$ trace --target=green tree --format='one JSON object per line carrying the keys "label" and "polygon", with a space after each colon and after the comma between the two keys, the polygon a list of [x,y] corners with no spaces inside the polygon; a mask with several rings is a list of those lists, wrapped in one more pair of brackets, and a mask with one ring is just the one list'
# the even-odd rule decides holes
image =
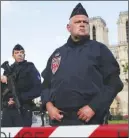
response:
{"label": "green tree", "polygon": [[[128,63],[125,63],[125,65],[122,65],[123,69],[123,72],[126,74],[128,71]],[[128,82],[128,78],[124,79]]]}
{"label": "green tree", "polygon": [[124,63],[126,64],[121,66],[123,66],[123,72],[126,73],[128,72],[128,63]]}

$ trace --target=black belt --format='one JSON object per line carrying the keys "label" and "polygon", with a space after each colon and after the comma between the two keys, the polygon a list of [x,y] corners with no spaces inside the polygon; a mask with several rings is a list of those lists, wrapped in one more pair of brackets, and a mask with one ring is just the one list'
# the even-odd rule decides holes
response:
{"label": "black belt", "polygon": [[67,108],[59,108],[59,110],[63,111],[61,112],[59,113],[65,117],[70,116],[73,114],[77,114],[77,113],[82,106],[81,107],[77,107]]}
{"label": "black belt", "polygon": [[79,109],[83,107],[84,106],[78,106],[80,107],[76,107],[64,108],[58,108],[57,106],[58,109],[65,112],[69,112],[74,111],[74,112],[79,110]]}

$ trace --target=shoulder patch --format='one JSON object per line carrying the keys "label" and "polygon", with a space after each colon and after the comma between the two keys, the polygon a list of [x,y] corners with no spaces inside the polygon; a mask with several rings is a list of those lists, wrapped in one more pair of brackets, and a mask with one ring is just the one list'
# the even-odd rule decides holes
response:
{"label": "shoulder patch", "polygon": [[40,81],[41,79],[40,75],[37,75],[37,77]]}
{"label": "shoulder patch", "polygon": [[51,66],[52,73],[55,74],[57,71],[60,65],[61,60],[61,56],[59,52],[55,53],[55,54],[52,59]]}

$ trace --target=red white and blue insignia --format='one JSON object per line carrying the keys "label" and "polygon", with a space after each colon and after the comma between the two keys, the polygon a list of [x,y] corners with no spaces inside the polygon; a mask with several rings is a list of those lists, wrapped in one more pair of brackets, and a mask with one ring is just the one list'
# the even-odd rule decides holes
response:
{"label": "red white and blue insignia", "polygon": [[51,67],[52,73],[55,74],[59,67],[61,60],[61,58],[60,53],[56,53],[52,60]]}

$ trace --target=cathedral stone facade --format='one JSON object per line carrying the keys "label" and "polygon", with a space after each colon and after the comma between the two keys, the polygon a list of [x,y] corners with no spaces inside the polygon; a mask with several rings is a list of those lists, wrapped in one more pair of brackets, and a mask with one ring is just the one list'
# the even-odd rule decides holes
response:
{"label": "cathedral stone facade", "polygon": [[111,113],[115,115],[118,114],[127,115],[128,113],[128,70],[125,71],[125,67],[128,63],[128,44],[129,40],[128,27],[129,27],[128,20],[128,11],[124,11],[126,12],[120,12],[117,22],[118,38],[118,44],[114,45],[109,45],[108,34],[108,29],[106,25],[106,22],[100,17],[96,17],[90,18],[90,38],[93,40],[95,40],[103,43],[110,49],[117,60],[119,64],[121,70],[120,74],[120,78],[121,78],[124,84],[124,87],[122,91],[117,95],[110,108]]}

